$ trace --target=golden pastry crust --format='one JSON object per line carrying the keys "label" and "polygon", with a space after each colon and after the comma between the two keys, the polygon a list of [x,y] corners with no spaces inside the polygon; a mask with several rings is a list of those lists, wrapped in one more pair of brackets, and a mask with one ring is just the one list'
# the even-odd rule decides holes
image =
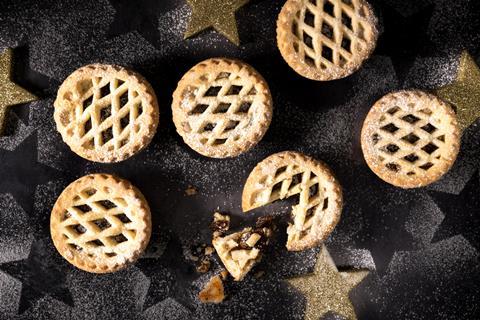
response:
{"label": "golden pastry crust", "polygon": [[277,21],[277,43],[281,54],[289,66],[302,76],[313,80],[324,81],[338,79],[348,76],[358,69],[374,50],[378,36],[377,19],[369,3],[363,0],[288,0],[282,8]]}
{"label": "golden pastry crust", "polygon": [[116,271],[125,267],[136,260],[145,249],[149,241],[151,233],[151,216],[148,204],[141,192],[126,180],[107,174],[90,174],[73,182],[61,193],[52,210],[50,222],[51,237],[59,253],[68,261],[75,266],[85,271],[96,273],[107,273]]}
{"label": "golden pastry crust", "polygon": [[265,242],[271,234],[271,231],[267,228],[255,230],[249,227],[237,232],[223,236],[213,236],[212,244],[225,267],[230,274],[231,274],[235,281],[241,281],[245,276],[262,258],[262,245],[258,244]]}
{"label": "golden pastry crust", "polygon": [[436,181],[449,170],[455,161],[460,148],[460,132],[454,111],[450,105],[431,94],[417,90],[391,92],[375,103],[369,112],[364,122],[361,134],[361,143],[364,156],[368,165],[375,174],[388,183],[403,188],[412,188],[425,186]]}
{"label": "golden pastry crust", "polygon": [[199,292],[198,297],[201,303],[212,303],[217,304],[222,302],[225,298],[225,294],[224,289],[223,282],[220,275],[213,276],[206,284],[204,288]]}
{"label": "golden pastry crust", "polygon": [[155,93],[149,83],[140,75],[123,67],[112,65],[92,64],[80,68],[67,77],[60,87],[54,104],[55,108],[54,116],[58,131],[60,132],[65,143],[78,155],[88,160],[99,162],[117,162],[125,160],[138,152],[149,144],[155,134],[159,119],[159,110]]}
{"label": "golden pastry crust", "polygon": [[246,211],[266,205],[280,199],[284,199],[295,195],[299,195],[299,203],[293,206],[292,211],[293,222],[287,228],[288,238],[286,246],[289,251],[299,251],[316,246],[327,238],[336,226],[341,216],[342,204],[342,193],[340,185],[326,164],[297,152],[287,151],[271,155],[259,163],[250,174],[245,184],[242,196],[242,209]]}
{"label": "golden pastry crust", "polygon": [[272,99],[267,83],[257,71],[247,64],[238,60],[222,58],[212,58],[199,63],[187,72],[179,82],[173,95],[172,110],[173,118],[177,131],[182,137],[185,143],[202,155],[215,158],[235,157],[256,145],[265,134],[270,124],[272,116]]}

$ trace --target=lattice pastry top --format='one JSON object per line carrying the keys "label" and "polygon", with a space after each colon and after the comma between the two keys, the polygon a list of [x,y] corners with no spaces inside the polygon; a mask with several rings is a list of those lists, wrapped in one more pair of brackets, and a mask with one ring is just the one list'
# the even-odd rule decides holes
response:
{"label": "lattice pastry top", "polygon": [[124,160],[133,155],[149,144],[155,133],[159,119],[159,113],[157,101],[154,91],[148,82],[140,75],[122,67],[110,65],[93,64],[82,67],[71,74],[63,83],[59,89],[55,103],[55,110],[54,117],[57,125],[57,129],[61,134],[63,139],[76,154],[91,161],[104,162],[116,162]]}
{"label": "lattice pastry top", "polygon": [[304,77],[315,80],[323,81],[343,78],[355,72],[374,50],[378,35],[377,26],[377,20],[371,7],[366,0],[288,0],[283,7],[277,20],[277,43],[282,56],[292,69]]}
{"label": "lattice pastry top", "polygon": [[259,142],[269,127],[272,116],[272,100],[268,85],[260,74],[250,66],[240,61],[223,58],[213,58],[199,63],[185,74],[180,81],[173,95],[172,110],[173,118],[177,131],[191,148],[203,155],[216,158],[234,157],[248,150]]}
{"label": "lattice pastry top", "polygon": [[88,272],[101,273],[114,272],[124,267],[129,263],[135,261],[144,250],[149,241],[151,233],[151,218],[149,206],[142,194],[130,182],[108,174],[93,174],[82,177],[70,184],[62,193],[57,200],[52,211],[50,223],[51,234],[55,247],[64,258],[77,267]]}
{"label": "lattice pastry top", "polygon": [[242,207],[244,212],[273,202],[277,200],[295,196],[299,199],[297,204],[292,207],[292,215],[293,223],[290,223],[287,229],[288,236],[287,249],[293,251],[298,251],[316,246],[330,235],[340,218],[342,207],[342,196],[341,187],[329,168],[323,163],[297,152],[286,151],[269,156],[258,164],[250,174],[244,187],[242,198]]}
{"label": "lattice pastry top", "polygon": [[362,150],[367,163],[374,173],[386,182],[402,188],[411,188],[425,186],[437,180],[451,168],[458,154],[460,143],[460,133],[455,114],[450,106],[435,96],[418,90],[401,91],[388,94],[375,103],[365,119],[361,135]]}

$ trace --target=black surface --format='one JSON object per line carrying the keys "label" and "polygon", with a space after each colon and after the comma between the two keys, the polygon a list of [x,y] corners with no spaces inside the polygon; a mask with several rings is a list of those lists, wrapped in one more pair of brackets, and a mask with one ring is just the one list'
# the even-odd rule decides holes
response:
{"label": "black surface", "polygon": [[[7,137],[0,138],[0,319],[134,319],[301,319],[306,300],[282,281],[287,277],[308,272],[313,268],[315,249],[293,254],[284,250],[285,224],[281,226],[275,246],[256,269],[267,273],[260,281],[250,276],[244,282],[230,286],[230,298],[220,306],[203,306],[194,299],[202,279],[182,254],[190,245],[209,241],[211,235],[208,226],[215,209],[233,214],[234,225],[247,224],[260,214],[275,213],[286,220],[289,202],[276,203],[247,216],[241,213],[240,198],[244,181],[255,164],[273,152],[290,149],[300,151],[328,162],[344,187],[345,205],[341,222],[327,242],[327,246],[338,265],[371,268],[371,274],[351,295],[359,319],[475,319],[479,317],[478,204],[478,180],[480,132],[476,124],[465,132],[459,157],[452,170],[440,181],[426,188],[404,191],[389,185],[378,179],[365,165],[359,146],[359,134],[362,122],[372,103],[386,93],[399,88],[413,87],[431,89],[449,82],[454,76],[458,54],[467,49],[480,63],[480,0],[372,0],[380,22],[381,36],[374,54],[357,73],[345,79],[321,83],[301,78],[285,64],[276,47],[275,20],[284,1],[262,0],[252,1],[237,13],[242,46],[236,47],[214,32],[204,32],[194,39],[182,40],[189,10],[183,0],[137,1],[31,1],[4,0],[0,2],[0,48],[15,47],[15,81],[41,96],[41,101],[12,108]],[[52,105],[58,85],[76,68],[91,62],[117,63],[136,69],[150,81],[157,93],[161,113],[159,129],[151,145],[141,153],[123,163],[107,165],[88,162],[71,153],[54,128]],[[49,213],[58,195],[68,183],[89,172],[111,172],[128,179],[144,193],[152,209],[155,233],[145,256],[135,266],[111,275],[91,275],[73,268],[57,254],[49,238]],[[238,57],[253,65],[267,80],[273,95],[275,109],[272,125],[258,146],[235,159],[216,160],[203,157],[190,150],[176,133],[171,118],[171,95],[183,73],[200,60],[215,56]],[[187,198],[183,193],[189,184],[198,188],[199,194]]]}

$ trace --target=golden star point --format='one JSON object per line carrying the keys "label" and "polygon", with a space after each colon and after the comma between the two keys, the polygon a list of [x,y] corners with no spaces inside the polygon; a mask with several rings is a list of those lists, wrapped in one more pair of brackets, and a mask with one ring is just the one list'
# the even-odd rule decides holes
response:
{"label": "golden star point", "polygon": [[466,129],[476,121],[480,116],[480,70],[474,59],[470,55],[467,51],[462,52],[456,78],[452,83],[437,89],[438,96],[456,107],[457,119],[462,130]]}
{"label": "golden star point", "polygon": [[370,272],[366,270],[353,270],[345,272],[339,272],[324,245],[321,250],[318,254],[314,272],[311,274],[296,277],[286,280],[291,285],[304,294],[306,301],[306,307],[304,315],[304,319],[309,320],[316,320],[320,319],[329,313],[333,313],[348,319],[357,319],[353,305],[350,300],[349,295],[350,291],[360,283]]}
{"label": "golden star point", "polygon": [[192,16],[188,25],[187,30],[184,35],[184,38],[188,38],[193,36],[206,29],[211,28],[224,35],[230,41],[237,45],[240,43],[235,16],[235,12],[250,1],[248,0],[187,0],[192,10]]}
{"label": "golden star point", "polygon": [[16,84],[11,80],[13,56],[13,49],[5,49],[0,55],[0,136],[5,128],[5,123],[6,121],[8,108],[12,106],[38,100],[36,96],[32,94],[20,86]]}

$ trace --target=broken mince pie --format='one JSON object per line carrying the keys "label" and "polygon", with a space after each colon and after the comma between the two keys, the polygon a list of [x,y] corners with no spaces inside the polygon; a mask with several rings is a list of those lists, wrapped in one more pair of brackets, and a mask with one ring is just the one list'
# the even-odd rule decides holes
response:
{"label": "broken mince pie", "polygon": [[[241,281],[254,265],[260,261],[262,256],[262,252],[269,243],[272,233],[270,225],[257,223],[256,228],[248,227],[238,232],[232,233],[228,235],[224,235],[224,231],[214,231],[212,243],[217,253],[228,272],[231,274],[235,281]],[[219,217],[214,218],[218,219]]]}
{"label": "broken mince pie", "polygon": [[245,184],[242,196],[242,207],[245,212],[268,204],[280,199],[298,197],[298,204],[294,205],[291,212],[293,221],[287,228],[288,237],[286,246],[288,250],[299,251],[316,246],[329,236],[339,221],[342,209],[342,193],[340,185],[329,168],[324,163],[297,152],[287,151],[271,155],[259,163],[250,174]]}

